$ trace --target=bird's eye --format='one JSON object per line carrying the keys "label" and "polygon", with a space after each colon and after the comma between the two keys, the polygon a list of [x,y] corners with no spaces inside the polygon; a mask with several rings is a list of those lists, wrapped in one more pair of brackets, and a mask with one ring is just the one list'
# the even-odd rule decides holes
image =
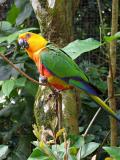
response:
{"label": "bird's eye", "polygon": [[28,32],[26,35],[26,39],[30,38],[31,36]]}
{"label": "bird's eye", "polygon": [[27,48],[25,49],[29,48],[29,45],[27,41],[23,39],[19,39],[18,42],[19,46],[23,47],[21,48]]}

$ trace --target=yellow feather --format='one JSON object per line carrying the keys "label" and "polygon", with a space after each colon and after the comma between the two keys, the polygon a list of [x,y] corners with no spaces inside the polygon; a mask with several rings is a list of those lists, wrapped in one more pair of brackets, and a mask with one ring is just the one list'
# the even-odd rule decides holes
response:
{"label": "yellow feather", "polygon": [[97,96],[89,94],[88,94],[91,98],[105,110],[110,114],[116,119],[120,121],[120,120],[112,109],[101,99]]}

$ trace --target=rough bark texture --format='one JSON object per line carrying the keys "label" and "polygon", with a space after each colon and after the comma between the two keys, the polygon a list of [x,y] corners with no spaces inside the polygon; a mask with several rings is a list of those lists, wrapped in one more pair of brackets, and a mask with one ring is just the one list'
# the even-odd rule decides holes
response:
{"label": "rough bark texture", "polygon": [[51,41],[56,43],[57,44],[61,46],[63,46],[69,42],[74,39],[73,34],[73,17],[75,13],[77,7],[79,3],[79,0],[76,0],[74,3],[74,0],[66,1],[68,0],[56,0],[56,1],[55,5],[53,9],[49,8],[46,0],[41,0],[39,4],[39,1],[37,0],[30,0],[37,18],[40,26],[40,30],[43,35]]}
{"label": "rough bark texture", "polygon": [[36,97],[35,103],[34,106],[34,113],[36,121],[36,124],[39,126],[49,126],[50,128],[51,122],[54,118],[56,113],[55,110],[54,106],[55,104],[55,100],[52,96],[50,99],[49,95],[51,94],[51,90],[47,87],[41,86],[43,87],[39,87]]}
{"label": "rough bark texture", "polygon": [[66,91],[62,92],[62,97],[63,97],[62,101],[62,105],[64,118],[64,124],[65,128],[67,128],[68,133],[70,133],[74,134],[79,133],[78,122],[79,108],[80,102],[80,98],[76,96],[75,90],[70,90],[72,91]]}
{"label": "rough bark texture", "polygon": [[[40,2],[37,0],[30,0],[37,18],[39,23],[41,32],[45,37],[59,46],[64,46],[72,40],[73,40],[73,18],[76,8],[79,4],[79,0],[75,1],[75,3],[74,4],[74,0],[66,1],[68,0],[57,0],[53,9],[49,8],[47,2],[42,0]],[[77,111],[79,104],[76,100],[76,92],[71,91],[67,91],[62,93],[62,104],[64,107],[64,112],[63,110],[64,115],[64,119],[62,119],[62,123],[66,128],[69,132],[71,134],[78,134],[78,111]],[[41,126],[41,125],[45,125],[45,127],[49,127],[51,122],[55,123],[56,118],[55,114],[55,109],[56,108],[52,107],[52,109],[53,116],[51,120],[49,114],[50,116],[49,109],[46,115],[45,112],[43,108],[43,106],[47,106],[46,102],[45,101],[46,93],[44,92],[47,92],[47,97],[51,92],[51,91],[45,88],[43,89],[40,87],[37,94],[36,98],[35,107],[34,111],[37,124]],[[54,106],[55,106],[55,102],[54,100],[50,101],[50,106]],[[58,115],[57,122],[59,118],[60,120],[62,115]],[[45,118],[47,122],[47,118],[49,123],[44,122]]]}
{"label": "rough bark texture", "polygon": [[[109,101],[109,104],[113,111],[114,110],[116,113],[116,100],[114,94],[114,88],[113,83],[115,78],[116,70],[116,41],[112,41],[110,44],[110,62],[109,73],[107,81],[108,79],[108,96],[111,97]],[[111,31],[111,35],[113,35],[117,32],[118,28],[118,5],[119,7],[118,3],[118,0],[113,0],[112,3],[112,22]],[[117,123],[115,119],[111,118],[110,117],[111,129],[111,144],[112,146],[116,146],[117,144]]]}

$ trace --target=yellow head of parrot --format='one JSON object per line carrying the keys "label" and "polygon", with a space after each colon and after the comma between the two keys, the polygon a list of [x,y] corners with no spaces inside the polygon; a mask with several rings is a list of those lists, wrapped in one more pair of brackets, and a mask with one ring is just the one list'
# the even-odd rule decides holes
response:
{"label": "yellow head of parrot", "polygon": [[41,36],[41,35],[30,32],[25,32],[27,33],[20,34],[18,38],[18,44],[27,51],[28,55],[33,59],[33,56],[35,52],[45,47],[48,42],[48,41]]}

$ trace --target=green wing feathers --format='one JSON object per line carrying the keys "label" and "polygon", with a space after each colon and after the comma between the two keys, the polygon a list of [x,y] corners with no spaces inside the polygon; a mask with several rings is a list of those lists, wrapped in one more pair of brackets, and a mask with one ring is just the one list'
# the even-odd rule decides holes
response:
{"label": "green wing feathers", "polygon": [[57,49],[52,47],[51,49],[49,45],[49,47],[48,50],[42,52],[41,57],[40,57],[45,67],[55,75],[60,78],[71,77],[77,76],[81,78],[85,81],[88,81],[88,78],[87,77],[82,70],[80,70],[77,64],[69,57],[63,52],[59,49],[57,47]]}

